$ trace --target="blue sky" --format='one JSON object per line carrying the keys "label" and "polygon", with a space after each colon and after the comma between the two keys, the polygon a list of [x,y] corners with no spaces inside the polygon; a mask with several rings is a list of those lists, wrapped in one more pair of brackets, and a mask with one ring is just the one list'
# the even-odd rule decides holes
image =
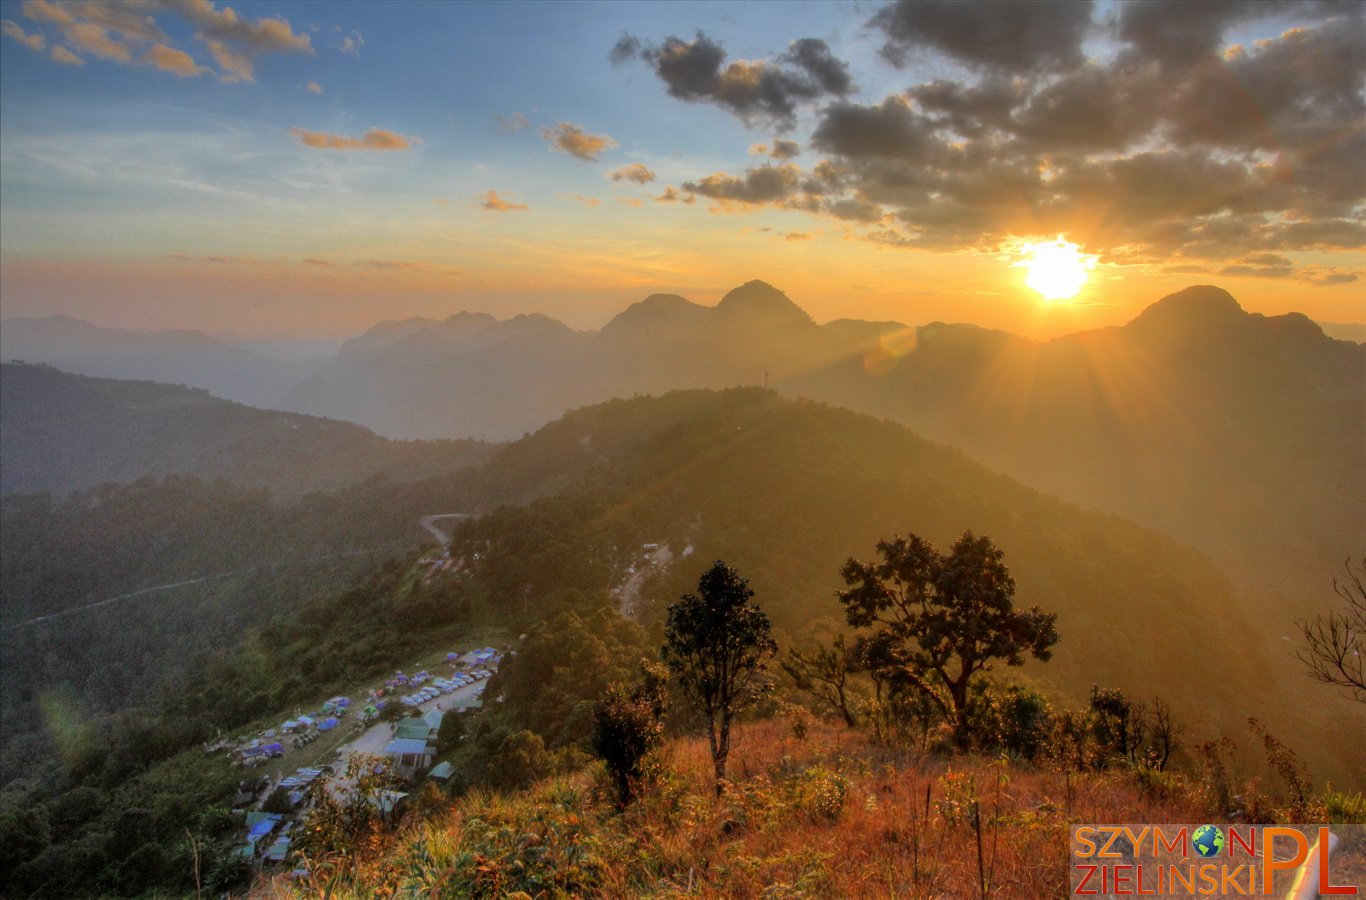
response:
{"label": "blue sky", "polygon": [[[1026,4],[1018,22],[989,5],[822,3],[223,3],[0,1],[0,298],[7,316],[61,311],[112,324],[345,334],[384,316],[481,308],[501,315],[538,309],[587,328],[653,290],[677,291],[705,303],[752,276],[774,281],[822,320],[846,314],[917,321],[946,317],[1044,333],[1115,320],[1194,279],[1224,283],[1252,309],[1305,308],[1324,319],[1361,319],[1361,183],[1345,164],[1361,137],[1361,94],[1295,62],[1355,41],[1360,68],[1361,14],[1302,6],[1274,16],[1236,3],[1196,11],[1185,33],[1126,5]],[[1019,247],[1061,234],[1099,261],[1085,293],[1061,309],[1023,287]],[[1248,115],[1201,135],[1199,97],[1157,111],[1134,98],[1213,77],[1250,98]],[[1179,181],[1221,186],[1210,203],[1185,205]],[[772,154],[777,139],[795,141],[796,155]],[[610,52],[627,35],[635,41],[614,63]],[[1152,208],[1170,184],[1172,211]],[[1121,124],[1099,122],[1112,99]]]}

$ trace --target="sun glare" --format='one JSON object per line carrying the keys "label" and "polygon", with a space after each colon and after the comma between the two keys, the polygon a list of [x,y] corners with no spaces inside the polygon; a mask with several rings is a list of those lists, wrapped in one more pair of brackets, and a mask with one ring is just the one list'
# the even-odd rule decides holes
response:
{"label": "sun glare", "polygon": [[1047,301],[1058,301],[1070,299],[1076,296],[1088,279],[1088,271],[1096,264],[1096,257],[1082,253],[1079,245],[1065,241],[1061,235],[1055,240],[1023,244],[1020,249],[1025,258],[1014,265],[1026,268],[1025,284],[1040,294]]}

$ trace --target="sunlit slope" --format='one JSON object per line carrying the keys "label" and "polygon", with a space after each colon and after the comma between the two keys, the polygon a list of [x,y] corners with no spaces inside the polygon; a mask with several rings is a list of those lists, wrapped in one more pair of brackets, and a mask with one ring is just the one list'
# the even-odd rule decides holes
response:
{"label": "sunlit slope", "polygon": [[797,636],[816,620],[841,616],[834,595],[840,566],[848,556],[869,556],[877,538],[912,531],[944,546],[967,528],[990,536],[1002,547],[1018,585],[1018,602],[1057,611],[1062,640],[1050,664],[1029,664],[1024,672],[1080,701],[1094,684],[1119,687],[1138,697],[1164,696],[1205,736],[1245,734],[1245,717],[1257,715],[1303,737],[1296,747],[1320,762],[1345,751],[1328,738],[1337,697],[1305,680],[1281,642],[1272,650],[1268,639],[1293,630],[1292,618],[1271,622],[1253,617],[1226,578],[1207,557],[1158,533],[1101,513],[1084,511],[991,472],[949,448],[923,440],[899,425],[808,402],[787,401],[757,389],[721,393],[685,392],[654,399],[620,401],[575,412],[504,451],[486,470],[502,479],[593,498],[603,512],[581,530],[693,548],[695,552],[647,587],[646,621],[659,615],[663,605],[693,587],[702,565],[722,557],[745,573],[781,629]]}
{"label": "sunlit slope", "polygon": [[784,389],[904,421],[922,434],[959,446],[975,459],[1041,489],[1149,524],[1211,553],[1239,582],[1304,595],[1327,581],[1348,554],[1361,554],[1366,542],[1366,346],[1331,339],[1302,315],[1267,317],[1247,313],[1224,290],[1198,286],[1163,299],[1127,325],[1040,343],[968,326],[932,325],[910,331],[874,352],[789,381]]}

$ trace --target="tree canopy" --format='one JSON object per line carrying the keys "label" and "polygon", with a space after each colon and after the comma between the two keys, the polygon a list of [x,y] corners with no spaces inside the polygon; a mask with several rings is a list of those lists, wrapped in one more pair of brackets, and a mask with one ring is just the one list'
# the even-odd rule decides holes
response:
{"label": "tree canopy", "polygon": [[968,738],[967,700],[969,683],[976,673],[988,670],[994,660],[1003,659],[1011,666],[1023,665],[1026,652],[1046,662],[1057,639],[1056,614],[1043,612],[1036,606],[1017,611],[1013,603],[1015,583],[1003,561],[1004,554],[989,538],[966,531],[946,555],[915,534],[877,542],[880,561],[868,563],[850,558],[841,572],[848,589],[837,592],[851,626],[875,629],[867,644],[868,664],[897,688],[921,691],[955,722],[955,741],[962,746]]}
{"label": "tree canopy", "polygon": [[752,599],[754,595],[746,580],[722,561],[717,561],[700,577],[697,594],[688,594],[669,607],[662,656],[684,693],[706,721],[718,795],[723,791],[733,715],[752,705],[762,691],[767,660],[777,651],[768,616]]}

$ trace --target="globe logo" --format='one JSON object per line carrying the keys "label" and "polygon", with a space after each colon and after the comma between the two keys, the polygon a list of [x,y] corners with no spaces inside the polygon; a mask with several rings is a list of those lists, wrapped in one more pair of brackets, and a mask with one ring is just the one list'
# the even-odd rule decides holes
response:
{"label": "globe logo", "polygon": [[1225,838],[1221,829],[1215,825],[1205,824],[1196,829],[1191,838],[1191,845],[1199,856],[1206,858],[1215,856],[1224,848]]}

